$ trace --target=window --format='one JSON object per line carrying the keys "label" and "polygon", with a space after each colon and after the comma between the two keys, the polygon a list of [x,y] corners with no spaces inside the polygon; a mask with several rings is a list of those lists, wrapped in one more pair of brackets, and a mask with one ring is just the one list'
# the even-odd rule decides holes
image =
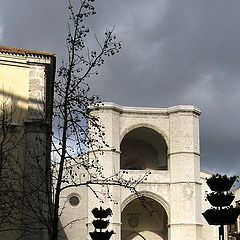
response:
{"label": "window", "polygon": [[74,194],[75,195],[71,195],[69,198],[69,202],[71,206],[75,207],[79,205],[80,201],[80,200],[79,196],[78,196]]}

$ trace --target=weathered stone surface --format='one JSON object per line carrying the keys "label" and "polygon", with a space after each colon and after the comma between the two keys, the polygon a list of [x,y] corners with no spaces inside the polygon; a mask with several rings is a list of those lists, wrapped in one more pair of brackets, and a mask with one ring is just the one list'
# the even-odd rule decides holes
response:
{"label": "weathered stone surface", "polygon": [[[15,215],[11,216],[7,228],[11,230],[0,231],[0,239],[9,240],[15,239],[34,240],[46,240],[46,231],[41,221],[41,216],[47,217],[46,199],[47,195],[47,188],[50,178],[46,177],[50,174],[46,170],[46,166],[50,166],[50,147],[51,121],[53,97],[52,93],[55,71],[55,57],[53,53],[44,52],[33,50],[9,47],[5,46],[0,46],[0,81],[1,85],[0,89],[1,101],[0,99],[1,106],[8,98],[14,108],[14,112],[11,124],[14,130],[19,128],[23,133],[18,144],[15,146],[15,150],[19,153],[14,161],[14,168],[17,168],[18,174],[12,178],[16,188],[20,193],[22,189],[22,195],[20,199],[15,198],[17,207],[11,212],[17,212],[17,218]],[[3,230],[5,226],[2,223],[0,229]],[[17,220],[12,221],[11,217]]]}
{"label": "weathered stone surface", "polygon": [[[205,179],[209,174],[200,171],[199,122],[200,110],[193,106],[176,106],[168,108],[153,108],[127,107],[109,103],[105,103],[92,113],[100,117],[101,124],[105,127],[106,141],[111,147],[104,149],[104,155],[99,157],[104,170],[105,176],[111,176],[127,167],[142,168],[133,170],[127,169],[126,179],[131,178],[135,179],[150,170],[151,174],[141,183],[137,187],[138,192],[147,198],[148,209],[152,206],[160,206],[152,211],[157,220],[148,216],[144,209],[134,201],[138,197],[126,188],[115,186],[109,186],[108,190],[112,196],[112,202],[106,197],[101,205],[89,188],[83,192],[83,188],[76,191],[89,203],[83,207],[79,206],[78,211],[88,209],[85,216],[82,212],[80,217],[87,217],[87,228],[81,229],[81,222],[75,224],[72,229],[64,229],[69,239],[75,239],[72,232],[82,229],[79,233],[83,239],[90,239],[87,233],[93,230],[91,209],[100,206],[109,207],[114,211],[109,230],[113,229],[117,233],[110,239],[115,240],[133,240],[142,239],[139,235],[152,240],[187,240],[217,240],[217,229],[207,225],[201,214],[208,205],[204,200],[204,193],[206,188]],[[71,208],[67,205],[62,220],[64,224],[73,219],[69,212]],[[165,220],[161,216],[161,210],[167,215],[167,226],[161,225]],[[167,147],[166,155],[167,165],[161,164],[164,159],[163,155],[165,147]],[[159,230],[154,229],[154,221],[160,221]],[[99,185],[96,190],[105,192]],[[141,222],[141,216],[149,220]],[[67,197],[70,192],[65,192]],[[164,170],[161,166],[165,166]]]}

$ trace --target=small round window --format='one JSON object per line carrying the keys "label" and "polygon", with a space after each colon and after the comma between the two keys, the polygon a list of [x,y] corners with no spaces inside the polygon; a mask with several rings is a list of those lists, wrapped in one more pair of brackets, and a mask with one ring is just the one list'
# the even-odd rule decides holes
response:
{"label": "small round window", "polygon": [[80,200],[78,196],[74,195],[73,195],[69,197],[69,202],[71,206],[78,206],[80,202]]}

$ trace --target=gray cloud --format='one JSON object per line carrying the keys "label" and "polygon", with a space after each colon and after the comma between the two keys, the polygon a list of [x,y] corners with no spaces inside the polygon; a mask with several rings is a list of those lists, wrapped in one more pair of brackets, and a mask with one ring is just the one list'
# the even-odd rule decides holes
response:
{"label": "gray cloud", "polygon": [[[201,119],[201,135],[202,167],[208,170],[240,174],[239,161],[240,146],[239,142],[240,130],[239,126],[240,115],[239,111],[240,87],[240,31],[239,27],[240,19],[240,5],[239,0],[226,1],[222,0],[187,0],[183,1],[175,0],[153,0],[149,1],[137,0],[124,0],[118,1],[102,0],[96,2],[98,14],[89,20],[89,25],[100,38],[105,29],[114,26],[117,34],[123,44],[123,48],[119,55],[108,60],[102,69],[99,78],[91,80],[93,92],[100,94],[103,100],[112,101],[122,104],[131,105],[163,107],[180,104],[193,104],[201,108],[203,112]],[[2,44],[53,51],[59,56],[64,56],[64,42],[66,30],[66,1],[62,0],[40,1],[21,0],[21,1],[8,0],[3,2],[0,11],[0,31],[3,25]]]}

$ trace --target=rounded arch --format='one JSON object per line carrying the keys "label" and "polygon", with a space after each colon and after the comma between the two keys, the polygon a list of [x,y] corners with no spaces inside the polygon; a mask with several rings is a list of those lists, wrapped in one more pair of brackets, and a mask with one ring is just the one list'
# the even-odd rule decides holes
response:
{"label": "rounded arch", "polygon": [[125,239],[126,240],[162,240],[162,238],[158,235],[155,233],[148,231],[144,231],[140,232],[133,232],[128,235]]}
{"label": "rounded arch", "polygon": [[147,169],[158,170],[167,170],[168,166],[168,146],[164,137],[164,136],[150,126],[142,125],[132,126],[132,130],[128,129],[128,132],[124,136],[120,144],[120,149],[121,153],[120,158],[120,165],[121,169],[136,170],[143,170]]}
{"label": "rounded arch", "polygon": [[[138,193],[142,196],[150,198],[154,200],[159,203],[163,207],[166,212],[168,217],[169,217],[170,213],[170,207],[167,201],[162,197],[157,194],[154,193],[149,191],[141,191]],[[122,202],[121,207],[121,213],[127,205],[132,201],[138,198],[139,197],[135,194],[131,194]]]}
{"label": "rounded arch", "polygon": [[169,208],[166,212],[166,202],[159,196],[150,192],[142,191],[141,193],[144,197],[144,202],[140,201],[136,195],[131,195],[124,201],[122,205],[121,218],[121,235],[123,240],[147,240],[145,239],[154,240],[168,240]]}
{"label": "rounded arch", "polygon": [[162,136],[165,141],[168,147],[169,145],[169,139],[165,132],[163,131],[159,128],[154,125],[147,123],[141,123],[139,124],[134,124],[124,129],[122,133],[120,135],[120,143],[121,143],[123,139],[126,135],[127,134],[131,131],[138,128],[145,127],[143,128],[148,128],[153,130]]}

